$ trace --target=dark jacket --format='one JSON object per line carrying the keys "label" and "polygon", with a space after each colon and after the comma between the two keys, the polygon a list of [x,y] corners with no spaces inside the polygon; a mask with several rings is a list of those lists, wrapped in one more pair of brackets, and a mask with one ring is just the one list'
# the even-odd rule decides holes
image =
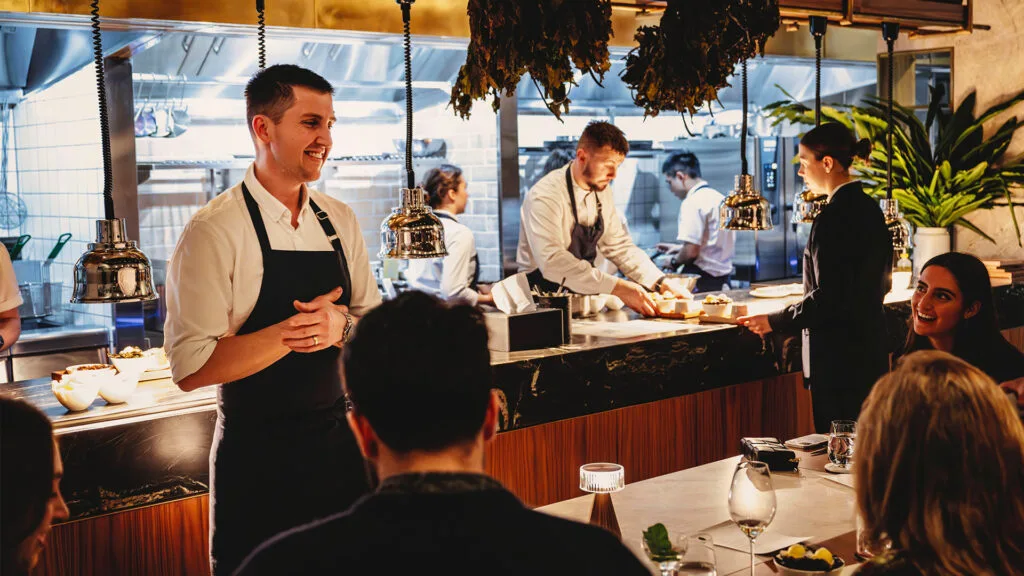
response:
{"label": "dark jacket", "polygon": [[249,557],[235,575],[334,574],[350,575],[415,573],[430,574],[549,575],[577,574],[630,576],[648,576],[650,572],[616,537],[606,530],[529,510],[495,480],[480,474],[408,474],[387,479],[376,493],[364,497],[345,512],[281,534],[260,546]]}
{"label": "dark jacket", "polygon": [[810,349],[810,378],[816,394],[825,389],[870,387],[888,368],[888,354],[883,299],[890,288],[893,253],[891,239],[878,203],[864,193],[860,183],[855,181],[839,188],[813,223],[803,258],[804,299],[768,317],[773,330],[784,332],[809,331]]}

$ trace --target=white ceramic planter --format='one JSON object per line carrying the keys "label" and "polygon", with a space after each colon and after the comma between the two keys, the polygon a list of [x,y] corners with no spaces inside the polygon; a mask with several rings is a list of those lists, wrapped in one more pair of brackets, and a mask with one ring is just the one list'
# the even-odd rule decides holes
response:
{"label": "white ceramic planter", "polygon": [[937,255],[949,252],[951,248],[950,236],[948,228],[926,227],[917,227],[914,237],[913,259],[914,277],[919,277],[921,269],[928,260]]}

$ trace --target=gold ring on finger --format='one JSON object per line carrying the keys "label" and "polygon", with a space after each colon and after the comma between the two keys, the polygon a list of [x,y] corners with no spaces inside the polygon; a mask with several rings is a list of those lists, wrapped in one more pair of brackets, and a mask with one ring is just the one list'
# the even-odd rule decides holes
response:
{"label": "gold ring on finger", "polygon": [[313,341],[313,343],[314,347],[319,345],[318,337],[315,334],[313,337],[312,335]]}

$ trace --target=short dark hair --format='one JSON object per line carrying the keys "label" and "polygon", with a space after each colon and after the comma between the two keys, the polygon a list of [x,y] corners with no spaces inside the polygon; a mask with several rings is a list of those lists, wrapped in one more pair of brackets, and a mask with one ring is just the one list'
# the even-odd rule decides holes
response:
{"label": "short dark hair", "polygon": [[857,140],[853,133],[845,125],[835,122],[828,122],[820,125],[812,129],[802,137],[800,143],[813,152],[818,161],[829,155],[845,169],[849,169],[855,157],[865,159],[870,155],[872,144],[867,138]]}
{"label": "short dark hair", "polygon": [[[422,292],[410,291],[380,305],[362,318],[344,352],[345,387],[355,412],[366,418],[376,434],[387,447],[399,453],[440,450],[472,440],[481,430],[490,398],[492,381],[487,331],[480,311],[465,305],[449,305],[435,297]],[[399,348],[395,343],[408,343]]]}
{"label": "short dark hair", "polygon": [[442,203],[445,194],[449,191],[457,188],[463,173],[462,169],[457,166],[449,164],[443,164],[429,170],[426,174],[421,186],[426,193],[429,205],[433,208],[438,208]]}
{"label": "short dark hair", "polygon": [[251,129],[252,119],[257,115],[264,115],[270,118],[275,124],[279,122],[288,108],[294,103],[294,86],[306,87],[322,94],[334,94],[334,88],[328,81],[314,71],[291,64],[277,64],[259,71],[250,79],[245,89],[247,121]]}
{"label": "short dark hair", "polygon": [[680,151],[669,156],[662,165],[661,169],[663,174],[674,176],[676,172],[682,172],[692,178],[701,178],[700,162],[694,153],[687,151]]}
{"label": "short dark hair", "polygon": [[0,571],[5,574],[19,572],[17,553],[19,544],[35,531],[42,522],[51,496],[54,473],[54,444],[51,424],[48,418],[36,408],[24,401],[0,395],[0,486],[0,521],[3,527],[0,531],[2,544],[2,565]]}
{"label": "short dark hair", "polygon": [[544,175],[563,167],[573,161],[575,157],[575,151],[563,148],[557,148],[552,150],[545,162],[542,170]]}
{"label": "short dark hair", "polygon": [[591,121],[586,127],[580,137],[578,147],[590,151],[597,150],[606,146],[619,153],[625,156],[629,151],[629,144],[622,130],[610,123],[605,121]]}

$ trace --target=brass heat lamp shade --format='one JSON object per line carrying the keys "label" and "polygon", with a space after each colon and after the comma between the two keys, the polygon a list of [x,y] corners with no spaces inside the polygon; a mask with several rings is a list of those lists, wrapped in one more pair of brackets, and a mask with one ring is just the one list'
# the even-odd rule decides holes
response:
{"label": "brass heat lamp shade", "polygon": [[720,227],[725,230],[748,231],[769,230],[773,227],[770,204],[753,186],[753,177],[747,173],[736,176],[735,190],[722,203],[720,207]]}
{"label": "brass heat lamp shade", "polygon": [[74,292],[71,303],[105,303],[150,301],[159,298],[154,288],[150,262],[143,252],[138,249],[135,242],[126,238],[124,219],[97,220],[97,242],[89,244],[89,248],[76,263],[74,271]]}
{"label": "brass heat lamp shade", "polygon": [[424,191],[419,187],[414,188],[403,188],[401,206],[393,209],[391,214],[385,218],[380,227],[381,239],[381,247],[378,257],[390,259],[414,259],[437,258],[447,256],[443,226],[440,220],[424,202]]}
{"label": "brass heat lamp shade", "polygon": [[805,188],[796,194],[794,199],[793,210],[792,223],[796,224],[807,223],[812,223],[827,204],[829,195],[816,193],[806,188]]}

